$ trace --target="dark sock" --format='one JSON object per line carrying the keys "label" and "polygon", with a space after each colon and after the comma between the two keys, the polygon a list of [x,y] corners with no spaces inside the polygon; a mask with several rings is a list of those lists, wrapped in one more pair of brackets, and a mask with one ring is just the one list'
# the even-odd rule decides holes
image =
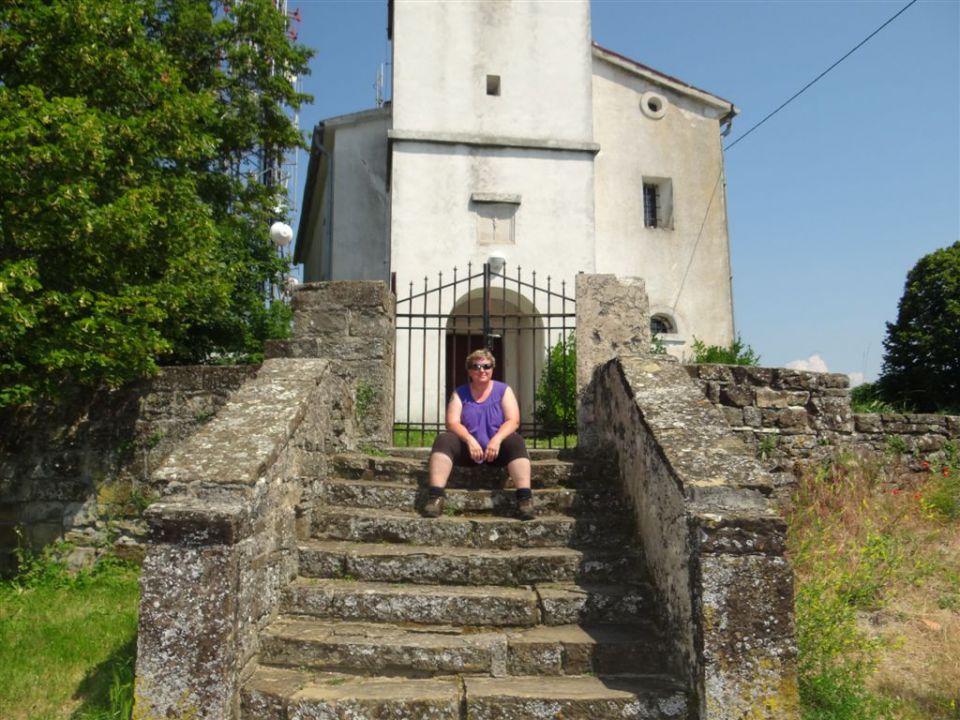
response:
{"label": "dark sock", "polygon": [[444,488],[429,486],[428,492],[430,497],[445,497],[445,490]]}
{"label": "dark sock", "polygon": [[517,488],[516,491],[516,497],[517,501],[519,501],[532,498],[532,490],[529,488]]}

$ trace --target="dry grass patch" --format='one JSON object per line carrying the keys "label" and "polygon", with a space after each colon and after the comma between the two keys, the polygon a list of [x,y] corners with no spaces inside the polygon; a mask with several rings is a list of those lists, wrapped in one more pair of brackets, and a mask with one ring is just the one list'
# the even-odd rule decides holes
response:
{"label": "dry grass patch", "polygon": [[828,464],[803,469],[789,513],[789,545],[797,576],[797,614],[802,696],[807,720],[832,720],[884,718],[903,720],[958,720],[960,714],[960,536],[954,510],[960,499],[954,480],[956,454],[948,455],[924,467],[917,460],[908,465],[885,458],[866,458],[840,455]]}

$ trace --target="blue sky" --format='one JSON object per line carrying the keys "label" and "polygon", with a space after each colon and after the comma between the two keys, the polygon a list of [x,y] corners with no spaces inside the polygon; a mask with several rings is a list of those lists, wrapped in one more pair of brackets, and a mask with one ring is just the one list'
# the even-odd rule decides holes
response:
{"label": "blue sky", "polygon": [[[797,365],[875,379],[881,368],[886,321],[894,321],[907,272],[922,255],[960,240],[960,1],[919,0],[863,47],[725,155],[737,332],[760,354],[763,366]],[[698,1],[592,0],[592,33],[599,44],[734,102],[741,112],[727,141],[731,143],[907,4],[908,0]],[[308,133],[320,119],[374,107],[374,81],[379,64],[389,59],[386,37],[386,0],[289,0],[290,11],[300,7],[299,41],[317,50],[302,88],[316,99],[301,111],[300,126]],[[294,204],[298,205],[307,162],[303,153]]]}

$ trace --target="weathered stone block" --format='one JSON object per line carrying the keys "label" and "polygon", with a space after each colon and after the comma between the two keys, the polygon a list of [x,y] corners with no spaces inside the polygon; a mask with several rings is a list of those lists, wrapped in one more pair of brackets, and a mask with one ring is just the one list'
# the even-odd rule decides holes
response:
{"label": "weathered stone block", "polygon": [[323,282],[305,283],[299,286],[293,296],[292,304],[295,309],[310,307],[324,308],[338,306],[351,308],[372,307],[388,308],[392,306],[393,296],[385,283],[369,281],[327,281]]}
{"label": "weathered stone block", "polygon": [[819,374],[810,372],[780,368],[774,370],[770,385],[775,389],[792,390],[802,390],[811,391],[816,390],[819,386],[818,380]]}
{"label": "weathered stone block", "polygon": [[827,373],[819,375],[818,382],[819,387],[824,388],[845,389],[849,388],[850,383],[850,379],[848,375],[843,373]]}
{"label": "weathered stone block", "polygon": [[233,549],[224,545],[187,546],[156,543],[151,546],[144,562],[138,640],[135,714],[139,717],[191,717],[214,720],[232,717],[235,694],[238,690],[236,645],[234,641],[237,573],[236,555]]}
{"label": "weathered stone block", "polygon": [[305,337],[322,336],[325,340],[338,339],[349,334],[350,312],[347,308],[329,308],[324,312],[317,312],[311,307],[299,308],[293,313],[293,332],[295,337]]}
{"label": "weathered stone block", "polygon": [[759,409],[753,406],[743,407],[743,424],[748,427],[757,428],[761,427],[762,423],[762,415]]}
{"label": "weathered stone block", "polygon": [[768,386],[773,382],[773,369],[751,366],[737,366],[730,366],[730,371],[734,383],[754,386]]}
{"label": "weathered stone block", "polygon": [[356,337],[382,337],[392,340],[395,332],[395,321],[394,314],[388,310],[383,308],[367,309],[352,309],[349,318],[349,334]]}
{"label": "weathered stone block", "polygon": [[945,427],[950,437],[955,438],[960,437],[960,416],[945,416]]}
{"label": "weathered stone block", "polygon": [[785,392],[773,390],[769,388],[762,387],[756,389],[755,393],[756,397],[756,406],[760,408],[785,408],[791,404],[797,404],[790,402],[789,394]]}
{"label": "weathered stone block", "polygon": [[732,371],[732,366],[716,364],[695,364],[686,366],[689,372],[705,381],[712,381],[724,384],[729,384],[734,382]]}
{"label": "weathered stone block", "polygon": [[720,408],[727,423],[733,427],[738,427],[744,425],[744,409],[737,407],[730,407],[724,406]]}
{"label": "weathered stone block", "polygon": [[880,415],[873,413],[860,413],[852,415],[856,432],[863,433],[881,433],[883,428]]}
{"label": "weathered stone block", "polygon": [[735,718],[748,717],[776,719],[797,716],[799,704],[795,665],[796,651],[793,641],[793,598],[792,575],[784,558],[765,556],[702,555],[698,581],[702,584],[706,697],[706,718]]}
{"label": "weathered stone block", "polygon": [[753,405],[755,400],[752,389],[746,386],[736,385],[727,385],[721,388],[720,395],[720,401],[722,405],[737,407],[743,407]]}
{"label": "weathered stone block", "polygon": [[643,280],[638,278],[618,278],[613,275],[578,274],[576,278],[577,327],[590,329],[577,335],[578,446],[588,452],[597,452],[597,433],[594,408],[596,401],[593,385],[595,371],[606,362],[619,355],[642,355],[650,352],[650,320],[649,305]]}
{"label": "weathered stone block", "polygon": [[722,515],[710,513],[698,515],[691,520],[700,538],[700,550],[704,553],[724,553],[732,555],[765,555],[782,556],[785,550],[786,523],[781,517],[768,514],[732,514]]}
{"label": "weathered stone block", "polygon": [[785,408],[777,412],[776,417],[776,426],[783,429],[804,429],[809,428],[809,417],[806,411],[802,408]]}

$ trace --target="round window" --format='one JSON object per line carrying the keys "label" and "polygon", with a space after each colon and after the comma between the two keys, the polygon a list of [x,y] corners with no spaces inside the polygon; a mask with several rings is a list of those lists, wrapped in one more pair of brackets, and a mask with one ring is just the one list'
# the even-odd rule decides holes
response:
{"label": "round window", "polygon": [[668,103],[666,99],[661,95],[652,91],[644,92],[640,99],[640,105],[641,109],[645,115],[653,119],[660,119],[665,115]]}

